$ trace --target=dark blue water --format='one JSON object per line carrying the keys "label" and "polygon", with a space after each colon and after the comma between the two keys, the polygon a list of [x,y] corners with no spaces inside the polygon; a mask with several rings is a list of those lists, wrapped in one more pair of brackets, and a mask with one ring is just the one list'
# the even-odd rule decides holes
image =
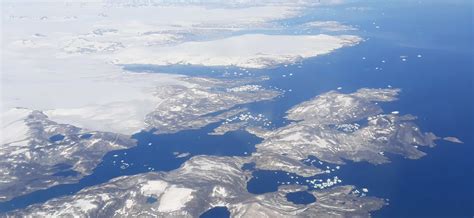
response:
{"label": "dark blue water", "polygon": [[[370,31],[362,34],[370,39],[355,48],[349,48],[324,57],[316,58],[319,60],[305,62],[303,70],[309,68],[314,70],[312,74],[305,73],[298,69],[290,69],[294,72],[294,77],[286,83],[281,82],[278,86],[294,90],[286,96],[287,102],[285,106],[312,97],[311,93],[321,93],[341,86],[344,92],[351,92],[361,87],[385,87],[389,85],[402,89],[400,100],[394,103],[384,104],[386,111],[398,110],[402,113],[410,113],[419,117],[417,122],[424,131],[432,131],[441,136],[453,135],[462,139],[465,143],[461,145],[438,141],[439,147],[427,150],[428,156],[415,161],[394,156],[391,164],[376,166],[365,163],[352,163],[345,166],[337,173],[345,183],[369,188],[369,195],[391,199],[388,206],[372,215],[376,217],[472,217],[474,213],[474,179],[473,160],[474,148],[473,137],[474,129],[473,104],[474,98],[473,79],[474,75],[472,5],[465,3],[429,4],[414,6],[410,4],[398,5],[368,12],[374,14],[383,12],[385,16],[377,17],[376,23],[385,29],[375,33]],[[359,26],[370,26],[369,20],[363,20],[363,16],[352,16],[361,19]],[[261,177],[262,183],[271,183],[275,178],[265,179]],[[401,61],[401,55],[408,56],[407,61]],[[280,115],[285,111],[274,110]],[[348,13],[344,16],[350,16],[354,14]],[[341,17],[337,13],[334,18]]]}
{"label": "dark blue water", "polygon": [[55,142],[62,141],[65,137],[66,136],[59,134],[57,134],[52,136],[48,139],[52,142]]}
{"label": "dark blue water", "polygon": [[[474,89],[473,26],[472,3],[468,1],[388,1],[353,2],[350,7],[364,7],[364,10],[349,10],[344,7],[330,7],[313,10],[300,18],[282,21],[292,25],[315,19],[336,20],[354,25],[362,30],[355,32],[368,40],[357,46],[342,49],[328,55],[310,59],[300,64],[264,71],[250,71],[255,75],[267,74],[272,78],[263,84],[288,90],[283,98],[267,102],[246,105],[252,112],[263,113],[277,126],[285,125],[284,114],[289,108],[318,94],[341,87],[343,92],[352,92],[363,87],[380,88],[390,86],[403,89],[399,101],[382,105],[388,112],[397,110],[404,114],[418,115],[418,123],[422,130],[433,132],[440,136],[455,136],[460,138],[465,144],[455,144],[439,141],[435,149],[423,149],[428,155],[418,160],[408,160],[398,156],[392,156],[392,163],[376,166],[365,163],[348,163],[325,177],[305,178],[279,171],[255,171],[247,186],[250,192],[258,194],[277,190],[281,184],[308,184],[306,180],[331,178],[336,175],[343,180],[342,184],[352,184],[369,190],[368,195],[389,199],[389,205],[372,215],[378,217],[472,217],[474,213],[474,158],[474,123]],[[207,136],[216,124],[212,124],[202,129],[186,131],[175,134],[157,136],[146,132],[135,135],[139,143],[137,147],[107,154],[91,176],[86,177],[77,184],[61,185],[14,199],[10,202],[0,203],[0,211],[6,211],[76,192],[86,187],[102,183],[121,175],[130,175],[151,171],[167,171],[175,169],[192,156],[201,154],[224,155],[250,155],[259,139],[244,132],[234,132],[221,136]],[[200,69],[197,74],[207,75],[210,70],[218,72],[229,71],[231,76],[236,69]],[[172,72],[186,71],[186,68],[168,68]],[[177,154],[189,153],[187,157],[177,158]],[[252,166],[246,166],[245,170],[253,170]]]}
{"label": "dark blue water", "polygon": [[216,207],[207,211],[200,216],[200,218],[223,218],[230,217],[230,213],[226,207]]}
{"label": "dark blue water", "polygon": [[[183,163],[193,156],[198,155],[237,156],[248,156],[255,151],[255,144],[261,143],[261,139],[244,131],[236,131],[225,134],[221,136],[217,135],[209,135],[219,124],[211,124],[201,129],[182,131],[175,134],[166,134],[156,135],[150,132],[141,132],[132,136],[139,141],[137,146],[129,149],[113,151],[105,155],[102,162],[96,167],[91,175],[85,177],[75,184],[70,184],[58,185],[48,189],[38,191],[22,196],[15,198],[8,202],[0,203],[0,211],[7,211],[19,208],[23,208],[34,203],[43,202],[53,198],[75,193],[86,187],[88,187],[106,182],[113,178],[125,175],[133,175],[153,171],[168,171],[179,168]],[[71,172],[66,170],[71,166],[60,165],[57,170],[62,171],[55,176],[71,176]],[[181,154],[185,154],[188,156],[178,157]]]}
{"label": "dark blue water", "polygon": [[158,199],[153,197],[148,197],[146,201],[147,202],[145,203],[152,204],[156,202],[157,202]]}
{"label": "dark blue water", "polygon": [[93,134],[87,133],[82,135],[79,137],[82,139],[88,139],[93,136]]}
{"label": "dark blue water", "polygon": [[295,204],[307,204],[314,203],[316,200],[315,196],[311,194],[306,191],[300,191],[298,192],[288,193],[286,196],[287,200]]}

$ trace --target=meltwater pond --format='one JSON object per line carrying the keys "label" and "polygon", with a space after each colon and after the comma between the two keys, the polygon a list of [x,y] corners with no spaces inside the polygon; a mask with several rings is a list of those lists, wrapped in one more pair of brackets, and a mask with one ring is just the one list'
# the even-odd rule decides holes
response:
{"label": "meltwater pond", "polygon": [[311,194],[305,191],[300,191],[298,192],[288,193],[286,196],[287,200],[296,204],[307,204],[311,203],[316,202],[316,198]]}

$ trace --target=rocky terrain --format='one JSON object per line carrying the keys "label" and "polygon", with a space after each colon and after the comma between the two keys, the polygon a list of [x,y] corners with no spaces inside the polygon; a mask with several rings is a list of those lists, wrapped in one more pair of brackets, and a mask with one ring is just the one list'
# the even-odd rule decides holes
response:
{"label": "rocky terrain", "polygon": [[195,85],[189,87],[176,85],[160,87],[156,92],[156,96],[161,99],[154,111],[148,114],[145,121],[150,129],[155,129],[156,133],[172,133],[186,129],[198,129],[208,124],[218,122],[246,111],[236,106],[259,101],[270,100],[280,95],[280,91],[264,88],[257,85],[248,85],[262,80],[262,78],[253,79],[249,80],[245,79],[239,80],[189,77],[182,80]]}
{"label": "rocky terrain", "polygon": [[[385,163],[389,161],[384,152],[402,155],[408,158],[415,159],[422,157],[425,153],[417,149],[420,146],[435,146],[434,141],[438,139],[433,133],[423,133],[414,122],[416,117],[409,115],[400,115],[396,113],[384,114],[377,102],[383,102],[394,101],[400,89],[361,89],[354,93],[346,94],[333,91],[321,95],[295,106],[288,111],[287,119],[293,122],[286,126],[272,130],[257,128],[248,128],[249,131],[263,138],[263,142],[257,145],[257,152],[253,154],[258,168],[275,170],[279,169],[308,176],[309,168],[300,161],[312,156],[329,163],[342,164],[347,160],[356,161],[365,161],[375,164]],[[286,164],[291,160],[295,164]],[[315,175],[317,170],[312,170]]]}
{"label": "rocky terrain", "polygon": [[276,192],[259,195],[250,194],[246,190],[246,183],[249,178],[249,173],[241,169],[241,165],[247,161],[246,158],[206,156],[195,156],[178,169],[167,173],[151,173],[121,177],[104,184],[85,189],[74,195],[51,200],[43,204],[33,205],[24,210],[10,212],[6,217],[43,216],[107,217],[121,217],[125,216],[142,217],[158,216],[167,217],[197,217],[209,209],[219,206],[227,206],[233,217],[286,217],[291,216],[306,217],[331,216],[335,217],[356,216],[368,216],[370,211],[380,209],[384,204],[383,200],[371,197],[365,197],[354,193],[352,186],[344,186],[317,191],[308,192],[316,197],[317,201],[307,205],[292,203],[286,200],[286,194],[306,189],[300,186],[283,186]]}
{"label": "rocky terrain", "polygon": [[92,172],[96,165],[100,163],[103,156],[110,151],[135,146],[135,141],[126,136],[114,133],[91,131],[66,124],[60,124],[49,120],[47,116],[40,111],[18,108],[5,112],[2,118],[4,125],[2,130],[5,135],[2,139],[0,150],[0,201],[6,201],[16,196],[23,195],[40,189],[44,189],[58,184],[73,183]]}

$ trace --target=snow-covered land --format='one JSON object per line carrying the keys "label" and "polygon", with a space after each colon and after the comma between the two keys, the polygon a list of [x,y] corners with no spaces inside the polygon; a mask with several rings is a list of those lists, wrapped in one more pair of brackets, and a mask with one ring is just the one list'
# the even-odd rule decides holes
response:
{"label": "snow-covered land", "polygon": [[244,111],[244,109],[234,108],[237,105],[266,100],[270,100],[280,95],[279,91],[262,88],[255,89],[259,85],[246,85],[247,83],[258,82],[262,79],[252,79],[248,80],[230,79],[194,78],[186,78],[186,82],[194,85],[190,87],[174,85],[157,88],[156,95],[162,100],[151,113],[147,114],[145,121],[148,129],[156,129],[156,133],[171,133],[187,129],[197,129],[211,123],[220,121],[238,114]]}
{"label": "snow-covered land", "polygon": [[[297,161],[307,158],[310,154],[323,161],[332,163],[343,164],[344,160],[365,161],[376,164],[385,163],[389,161],[388,157],[384,156],[384,152],[388,152],[401,155],[413,159],[418,159],[426,154],[416,148],[420,146],[435,147],[435,141],[439,138],[432,133],[423,133],[415,123],[416,117],[410,115],[384,114],[382,109],[376,102],[389,102],[397,99],[400,89],[368,89],[364,88],[349,94],[345,94],[334,91],[322,94],[310,100],[300,103],[287,111],[287,118],[291,121],[297,121],[280,128],[272,130],[267,130],[256,128],[248,128],[249,131],[265,139],[262,143],[256,145],[258,151],[253,154],[257,168],[277,170],[284,170],[302,175],[317,174],[316,168],[312,171]],[[367,124],[361,125],[357,123],[367,121]]]}
{"label": "snow-covered land", "polygon": [[278,35],[248,34],[210,41],[198,42],[188,42],[174,46],[151,49],[146,47],[126,49],[117,54],[116,61],[119,64],[145,64],[164,65],[185,64],[211,66],[235,66],[249,68],[264,68],[273,67],[277,65],[294,63],[303,59],[329,53],[334,50],[342,47],[356,44],[362,39],[356,36],[346,35],[337,36],[323,35]]}
{"label": "snow-covered land", "polygon": [[360,37],[347,35],[274,35],[256,34],[238,35],[238,31],[258,31],[284,28],[276,20],[298,16],[305,7],[338,3],[338,1],[230,1],[225,3],[209,1],[70,1],[66,3],[57,1],[8,1],[2,2],[2,85],[2,112],[14,107],[23,107],[43,111],[53,120],[95,130],[131,134],[135,133],[146,127],[145,118],[160,102],[160,96],[156,96],[155,90],[160,87],[173,85],[188,86],[178,75],[158,74],[137,74],[124,71],[119,64],[191,64],[213,66],[223,66],[230,65],[259,68],[294,62],[305,58],[328,53],[335,49],[359,43]]}
{"label": "snow-covered land", "polygon": [[317,198],[316,202],[306,205],[293,203],[286,200],[286,194],[299,191],[304,191],[305,187],[296,185],[288,186],[281,186],[277,191],[259,195],[249,194],[246,189],[247,179],[250,173],[241,169],[242,164],[249,160],[245,158],[237,157],[197,156],[189,160],[178,169],[165,173],[158,173],[154,172],[137,175],[120,177],[103,184],[85,189],[76,194],[51,200],[41,204],[33,205],[24,210],[14,211],[7,215],[18,216],[86,216],[93,214],[100,217],[149,216],[157,216],[168,217],[172,216],[185,217],[197,217],[209,209],[218,206],[227,206],[233,217],[325,217],[369,216],[369,212],[380,209],[385,202],[381,199],[354,194],[354,186],[342,186],[329,188],[322,190],[314,190],[307,192]]}
{"label": "snow-covered land", "polygon": [[313,29],[320,30],[324,32],[330,32],[349,31],[354,31],[358,29],[349,25],[343,24],[339,22],[335,21],[312,21],[314,22],[309,22],[303,25],[305,27],[309,29]]}
{"label": "snow-covered land", "polygon": [[[47,188],[55,185],[76,182],[85,176],[91,173],[107,152],[135,146],[135,141],[126,136],[114,133],[93,131],[51,121],[46,115],[39,111],[21,108],[13,108],[2,114],[3,125],[0,131],[6,136],[2,138],[0,146],[0,202],[38,190]],[[71,175],[66,177],[60,175],[65,173]]]}

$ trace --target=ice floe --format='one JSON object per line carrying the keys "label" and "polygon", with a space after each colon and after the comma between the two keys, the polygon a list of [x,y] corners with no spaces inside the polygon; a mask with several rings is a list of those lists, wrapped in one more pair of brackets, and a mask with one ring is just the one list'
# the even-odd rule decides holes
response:
{"label": "ice floe", "polygon": [[455,137],[445,137],[443,138],[446,142],[447,141],[460,144],[465,143],[463,142],[459,139]]}

